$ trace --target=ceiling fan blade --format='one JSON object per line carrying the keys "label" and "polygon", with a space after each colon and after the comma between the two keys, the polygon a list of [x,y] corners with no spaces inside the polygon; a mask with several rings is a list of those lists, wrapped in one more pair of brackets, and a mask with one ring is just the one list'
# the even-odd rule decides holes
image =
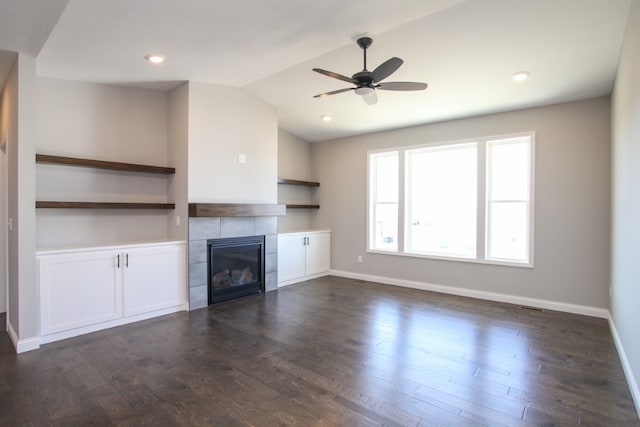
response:
{"label": "ceiling fan blade", "polygon": [[319,94],[314,96],[314,98],[319,98],[344,92],[348,91],[355,90],[355,88],[343,88],[345,89],[341,89],[328,92]]}
{"label": "ceiling fan blade", "polygon": [[382,83],[376,86],[377,89],[385,90],[398,91],[413,91],[422,90],[426,89],[428,85],[426,83],[410,82],[389,82],[385,83]]}
{"label": "ceiling fan blade", "polygon": [[371,105],[377,104],[378,100],[377,94],[375,91],[375,90],[370,93],[366,95],[362,96],[362,97],[366,104]]}
{"label": "ceiling fan blade", "polygon": [[325,70],[317,68],[313,68],[312,70],[321,74],[337,79],[356,84],[358,82],[356,82],[351,78],[340,74]]}
{"label": "ceiling fan blade", "polygon": [[377,67],[372,73],[373,81],[377,83],[383,80],[389,76],[393,73],[403,64],[403,60],[396,57],[392,57]]}

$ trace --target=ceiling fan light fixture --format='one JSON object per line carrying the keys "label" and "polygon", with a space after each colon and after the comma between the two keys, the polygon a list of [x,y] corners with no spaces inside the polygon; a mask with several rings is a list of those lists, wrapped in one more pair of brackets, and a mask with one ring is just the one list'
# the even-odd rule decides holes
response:
{"label": "ceiling fan light fixture", "polygon": [[355,89],[355,93],[363,97],[369,95],[374,92],[375,89],[371,87],[367,86],[363,86]]}

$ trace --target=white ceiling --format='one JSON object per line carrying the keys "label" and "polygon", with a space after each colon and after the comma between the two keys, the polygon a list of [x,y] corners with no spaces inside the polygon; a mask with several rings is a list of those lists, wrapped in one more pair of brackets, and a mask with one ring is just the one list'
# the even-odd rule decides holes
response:
{"label": "white ceiling", "polygon": [[[46,77],[167,89],[186,79],[242,87],[278,108],[280,127],[310,141],[320,141],[361,133],[610,94],[631,0],[320,0],[217,0],[0,0],[0,50],[21,52],[37,57],[38,74]],[[314,94],[350,86],[349,84],[310,71],[316,66],[350,76],[362,68],[362,52],[352,39],[365,32],[375,40],[368,52],[369,70],[395,55],[406,63],[386,81],[425,81],[430,87],[424,92],[401,92],[379,91],[379,103],[370,107],[352,92],[314,100]],[[168,59],[162,66],[153,66],[142,59],[147,53],[160,53]],[[510,79],[512,72],[528,69],[532,78],[519,85]],[[320,121],[321,114],[334,117],[330,124]],[[0,85],[3,81],[2,66],[4,56],[0,54]]]}

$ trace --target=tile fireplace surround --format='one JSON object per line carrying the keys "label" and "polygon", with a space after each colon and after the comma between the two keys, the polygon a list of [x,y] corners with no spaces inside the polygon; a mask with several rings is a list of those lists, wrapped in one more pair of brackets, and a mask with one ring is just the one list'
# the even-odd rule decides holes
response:
{"label": "tile fireplace surround", "polygon": [[271,291],[277,289],[277,216],[244,216],[240,217],[189,217],[189,306],[191,311],[208,306],[207,281],[207,239],[264,235],[265,239],[265,291]]}

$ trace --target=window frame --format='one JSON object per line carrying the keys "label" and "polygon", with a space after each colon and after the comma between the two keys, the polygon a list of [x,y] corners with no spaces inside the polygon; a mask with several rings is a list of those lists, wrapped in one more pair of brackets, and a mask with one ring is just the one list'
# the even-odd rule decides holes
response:
{"label": "window frame", "polygon": [[[395,154],[397,158],[399,174],[398,179],[398,198],[397,202],[398,208],[398,221],[404,201],[400,190],[403,184],[401,167],[403,169],[403,163],[400,157],[400,151],[396,149],[384,149],[382,150],[376,150],[368,151],[367,158],[367,249],[371,248],[375,243],[375,233],[376,229],[374,224],[377,217],[374,204],[377,204],[377,200],[373,194],[371,187],[374,178],[372,174],[375,168],[371,159],[378,154]],[[396,253],[400,247],[400,241],[404,239],[399,233],[400,227],[396,231],[398,238],[395,250],[373,249],[371,250],[381,253]]]}
{"label": "window frame", "polygon": [[[495,135],[441,142],[437,141],[423,144],[371,150],[367,151],[367,214],[366,231],[367,235],[366,248],[367,253],[427,259],[463,262],[471,263],[529,268],[534,268],[535,204],[535,131],[529,131],[507,134]],[[408,188],[406,183],[407,157],[407,151],[428,148],[445,147],[449,145],[461,145],[471,143],[477,144],[477,176],[476,247],[476,257],[474,258],[407,252],[405,241],[409,223],[406,195]],[[528,138],[529,148],[528,248],[528,260],[523,262],[493,258],[487,258],[488,245],[489,197],[488,192],[489,182],[488,143],[497,141]],[[372,248],[372,215],[372,197],[371,160],[373,155],[387,152],[398,152],[398,173],[398,235],[397,250],[384,250]]]}
{"label": "window frame", "polygon": [[[485,214],[486,218],[485,223],[484,258],[493,263],[504,263],[533,264],[533,247],[532,243],[533,237],[533,186],[534,180],[533,174],[534,170],[532,143],[533,145],[533,137],[528,135],[523,135],[510,138],[502,138],[488,139],[485,144],[486,164],[486,181]],[[506,145],[513,141],[513,142],[527,138],[529,146],[528,159],[528,197],[526,200],[506,199],[501,200],[497,199],[493,199],[491,192],[491,183],[493,168],[488,167],[492,160],[489,154],[489,144]],[[527,261],[522,262],[495,257],[488,257],[489,247],[491,243],[490,227],[491,225],[491,203],[522,203],[524,202],[527,206],[527,219],[529,223],[529,230],[527,230]]]}

